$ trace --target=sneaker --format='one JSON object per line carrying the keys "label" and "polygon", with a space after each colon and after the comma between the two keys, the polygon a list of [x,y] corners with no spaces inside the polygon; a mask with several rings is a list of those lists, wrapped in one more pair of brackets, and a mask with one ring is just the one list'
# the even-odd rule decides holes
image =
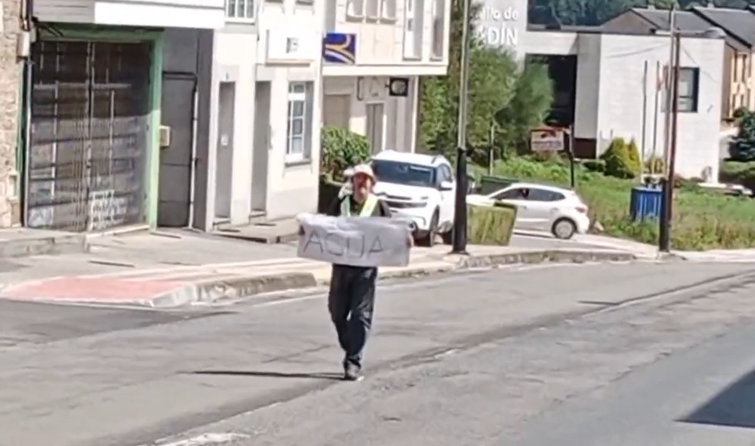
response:
{"label": "sneaker", "polygon": [[361,372],[360,368],[358,365],[348,361],[345,361],[344,366],[344,380],[349,381],[359,381],[363,379],[360,372]]}

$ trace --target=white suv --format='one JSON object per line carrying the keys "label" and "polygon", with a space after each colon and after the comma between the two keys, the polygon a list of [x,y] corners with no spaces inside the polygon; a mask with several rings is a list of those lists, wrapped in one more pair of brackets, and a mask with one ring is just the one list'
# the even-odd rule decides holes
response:
{"label": "white suv", "polygon": [[[451,165],[446,158],[440,155],[429,155],[385,150],[376,155],[370,160],[370,164],[378,180],[372,191],[391,208],[394,218],[405,219],[412,225],[416,242],[420,246],[433,246],[436,233],[442,236],[444,243],[450,244],[452,240],[453,223],[455,211],[455,192],[456,186]],[[341,195],[349,192],[350,184],[348,181],[341,191]],[[350,172],[346,171],[346,177],[350,176]]]}

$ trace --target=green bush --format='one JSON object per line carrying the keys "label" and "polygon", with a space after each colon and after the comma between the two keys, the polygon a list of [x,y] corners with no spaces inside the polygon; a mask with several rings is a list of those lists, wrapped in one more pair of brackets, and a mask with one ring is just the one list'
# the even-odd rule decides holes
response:
{"label": "green bush", "polygon": [[638,174],[640,167],[639,156],[636,145],[632,141],[628,145],[623,138],[614,138],[609,146],[599,159],[605,161],[605,173],[616,178],[627,179],[632,179]]}
{"label": "green bush", "polygon": [[318,195],[318,213],[322,214],[326,213],[330,205],[338,196],[340,190],[344,183],[334,181],[326,175],[321,175],[320,177]]}
{"label": "green bush", "polygon": [[598,172],[602,173],[605,172],[606,164],[603,160],[597,159],[599,160],[586,160],[581,163],[584,168],[591,172]]}
{"label": "green bush", "polygon": [[738,161],[751,161],[755,160],[755,112],[741,108],[736,111],[739,130],[736,136],[734,137],[729,149],[730,153],[732,159]]}
{"label": "green bush", "polygon": [[370,148],[367,139],[363,136],[345,129],[331,126],[326,126],[322,129],[321,136],[321,173],[327,175],[332,179],[343,180],[343,172],[348,168],[364,162],[368,160],[370,156]]}
{"label": "green bush", "polygon": [[516,207],[503,203],[496,203],[494,207],[474,206],[467,206],[467,217],[468,221],[467,230],[467,240],[470,244],[481,245],[491,245],[504,246],[509,244],[512,234],[517,212]]}
{"label": "green bush", "polygon": [[633,177],[640,175],[642,171],[642,162],[638,146],[637,145],[636,141],[633,137],[629,143],[627,147],[628,153],[628,157],[630,164],[630,168],[633,173]]}
{"label": "green bush", "polygon": [[719,182],[741,185],[755,192],[755,162],[747,162],[725,161],[720,169],[719,176]]}

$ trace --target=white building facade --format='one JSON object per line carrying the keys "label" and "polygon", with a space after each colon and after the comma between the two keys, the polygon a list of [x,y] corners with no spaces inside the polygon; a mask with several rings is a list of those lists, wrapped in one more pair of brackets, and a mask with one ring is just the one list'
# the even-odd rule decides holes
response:
{"label": "white building facade", "polygon": [[[581,152],[599,156],[615,137],[635,140],[644,158],[665,155],[665,98],[662,86],[663,72],[669,60],[671,39],[668,35],[623,34],[606,32],[598,28],[548,29],[527,26],[527,0],[483,0],[483,13],[478,24],[484,41],[491,45],[504,46],[520,57],[528,55],[574,57],[576,62],[575,100],[573,106],[575,149],[587,148]],[[721,106],[725,43],[723,37],[715,38],[698,34],[682,36],[680,91],[676,172],[683,177],[717,181],[719,167]]]}
{"label": "white building facade", "polygon": [[324,3],[305,0],[268,1],[226,0],[226,27],[216,31],[213,45],[212,94],[207,157],[215,166],[208,166],[206,207],[202,227],[207,230],[222,224],[245,225],[256,217],[273,220],[294,216],[298,213],[316,210],[319,167],[320,116],[322,92],[321,63]]}
{"label": "white building facade", "polygon": [[323,61],[324,91],[322,121],[324,125],[339,126],[366,136],[374,153],[387,149],[406,151],[415,151],[418,123],[418,85],[420,76],[445,75],[447,71],[451,0],[333,0],[326,3],[324,56]]}

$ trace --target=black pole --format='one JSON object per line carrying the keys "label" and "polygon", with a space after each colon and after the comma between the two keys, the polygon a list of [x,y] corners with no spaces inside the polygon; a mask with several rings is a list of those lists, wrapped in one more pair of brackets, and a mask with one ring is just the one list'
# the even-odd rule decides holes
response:
{"label": "black pole", "polygon": [[670,102],[671,106],[669,110],[670,117],[667,121],[670,125],[668,142],[667,173],[666,177],[662,182],[661,217],[659,221],[659,250],[662,252],[670,252],[670,239],[672,212],[677,138],[678,104],[680,65],[680,55],[681,35],[677,30],[673,29],[672,47],[673,63],[669,70],[670,80]]}
{"label": "black pole", "polygon": [[570,171],[570,179],[571,187],[573,190],[576,186],[575,175],[575,167],[574,144],[574,125],[572,124],[569,128],[569,147]]}
{"label": "black pole", "polygon": [[467,189],[466,144],[466,131],[468,91],[469,53],[470,4],[472,0],[463,0],[463,18],[462,45],[460,69],[459,108],[457,143],[456,182],[455,209],[453,234],[453,246],[452,253],[466,255],[467,235],[467,205],[466,201]]}

